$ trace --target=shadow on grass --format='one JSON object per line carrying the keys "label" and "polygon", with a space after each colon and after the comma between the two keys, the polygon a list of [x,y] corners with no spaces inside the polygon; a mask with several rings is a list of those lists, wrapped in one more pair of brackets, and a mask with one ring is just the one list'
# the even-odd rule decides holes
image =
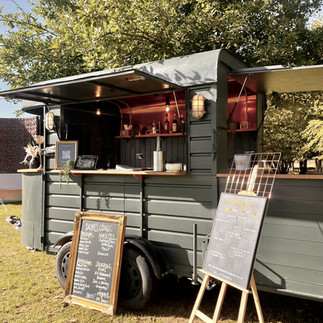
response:
{"label": "shadow on grass", "polygon": [[[154,316],[165,317],[165,321],[170,317],[174,317],[180,319],[188,319],[190,315],[200,286],[194,286],[186,279],[180,279],[178,282],[173,279],[164,281],[159,286],[158,290],[147,307],[137,313],[143,316]],[[319,323],[323,322],[323,303],[259,291],[259,296],[264,316],[265,322],[300,323]],[[233,288],[228,287],[220,318],[221,322],[236,322],[240,304],[241,292]],[[208,316],[212,318],[220,288],[218,284],[213,290],[205,292],[203,300],[200,309]],[[248,297],[248,304],[245,318],[245,322],[258,322],[257,315],[252,295]]]}

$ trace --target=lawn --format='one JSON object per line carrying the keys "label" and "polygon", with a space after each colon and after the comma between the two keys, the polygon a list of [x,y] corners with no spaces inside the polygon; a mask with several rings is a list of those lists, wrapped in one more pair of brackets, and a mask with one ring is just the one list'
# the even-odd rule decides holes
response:
{"label": "lawn", "polygon": [[[166,281],[161,285],[148,306],[139,312],[128,312],[119,308],[116,315],[112,317],[97,311],[91,310],[75,305],[68,306],[63,302],[64,293],[55,276],[55,257],[42,251],[30,251],[21,244],[21,233],[15,229],[13,225],[4,220],[11,215],[21,216],[21,205],[9,204],[6,211],[0,204],[0,239],[1,243],[0,256],[0,322],[85,322],[178,322],[187,322],[193,306],[199,286],[193,286],[185,279]],[[276,323],[280,322],[285,323],[316,323],[323,322],[323,303],[260,292],[258,292],[266,322]],[[234,322],[237,318],[241,293],[229,288],[224,303],[220,322]],[[213,291],[207,292],[202,305],[202,311],[211,316],[220,287],[216,287]],[[251,296],[249,299],[246,317],[246,322],[257,322],[257,316]]]}

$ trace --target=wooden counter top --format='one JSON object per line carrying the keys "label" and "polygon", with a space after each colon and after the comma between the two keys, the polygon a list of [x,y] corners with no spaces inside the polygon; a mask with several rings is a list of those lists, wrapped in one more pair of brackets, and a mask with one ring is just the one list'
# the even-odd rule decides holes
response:
{"label": "wooden counter top", "polygon": [[[323,178],[323,173],[322,175],[318,174],[306,174],[302,175],[296,174],[277,174],[276,177],[276,179],[287,179],[291,180],[295,179],[312,180],[322,180]],[[230,174],[226,173],[219,173],[221,174],[217,174],[217,177],[222,178],[226,178]]]}
{"label": "wooden counter top", "polygon": [[[99,169],[97,170],[73,170],[71,171],[71,175],[77,176],[88,175],[131,175],[137,178],[141,178],[144,176],[181,176],[186,174],[187,173],[183,171],[179,172],[158,172],[150,170],[140,171],[123,171],[112,169],[107,170]],[[53,170],[49,172],[52,173],[58,173],[61,171],[59,170]]]}
{"label": "wooden counter top", "polygon": [[20,173],[42,173],[43,171],[43,169],[38,169],[39,168],[35,169],[18,169],[17,172]]}

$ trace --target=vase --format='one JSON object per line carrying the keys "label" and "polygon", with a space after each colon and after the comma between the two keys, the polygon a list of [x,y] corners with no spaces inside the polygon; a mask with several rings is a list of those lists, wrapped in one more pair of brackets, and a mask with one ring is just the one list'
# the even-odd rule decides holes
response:
{"label": "vase", "polygon": [[40,164],[40,159],[37,157],[33,158],[32,158],[29,163],[29,168],[31,169],[35,169],[39,168]]}

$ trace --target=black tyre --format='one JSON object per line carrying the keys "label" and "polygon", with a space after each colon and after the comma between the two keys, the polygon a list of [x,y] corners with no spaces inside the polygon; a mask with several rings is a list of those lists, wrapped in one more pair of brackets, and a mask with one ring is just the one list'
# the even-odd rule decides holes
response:
{"label": "black tyre", "polygon": [[152,290],[152,274],[145,258],[140,255],[136,250],[127,247],[124,251],[123,256],[121,274],[120,280],[119,297],[118,302],[120,306],[126,309],[133,310],[137,310],[142,308],[146,305],[150,298]]}
{"label": "black tyre", "polygon": [[57,278],[62,287],[65,289],[65,288],[67,277],[68,266],[71,254],[70,250],[71,252],[72,241],[70,241],[63,245],[59,250],[56,256],[56,272]]}

